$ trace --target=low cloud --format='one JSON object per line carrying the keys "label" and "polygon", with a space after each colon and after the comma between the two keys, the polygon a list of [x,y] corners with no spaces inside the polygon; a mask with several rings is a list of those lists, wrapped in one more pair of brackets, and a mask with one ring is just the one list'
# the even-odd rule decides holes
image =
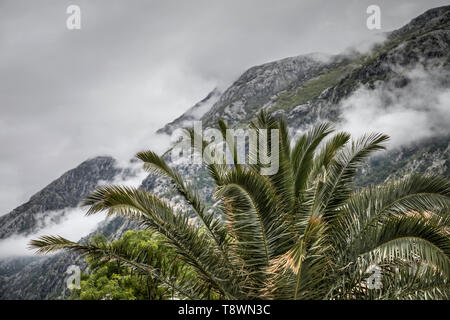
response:
{"label": "low cloud", "polygon": [[343,53],[346,54],[358,53],[359,54],[366,54],[370,52],[377,46],[380,45],[387,40],[388,34],[389,33],[383,32],[378,32],[371,37],[363,40],[345,49]]}
{"label": "low cloud", "polygon": [[[105,219],[105,215],[101,214],[86,216],[86,208],[69,208],[59,211],[51,212],[46,219],[48,221],[42,221],[46,226],[37,233],[25,236],[19,235],[15,235],[0,241],[0,258],[28,256],[33,255],[34,252],[28,248],[29,243],[32,239],[36,239],[41,236],[46,235],[58,235],[66,238],[70,240],[76,241],[94,231],[98,227],[99,223]],[[61,218],[56,221],[51,221],[50,216],[61,216]]]}
{"label": "low cloud", "polygon": [[143,180],[147,177],[149,173],[143,169],[143,163],[139,160],[140,161],[134,160],[124,163],[119,161],[116,167],[121,173],[115,176],[112,181],[99,181],[98,186],[107,185],[117,185],[124,186],[133,187],[137,188],[141,186]]}
{"label": "low cloud", "polygon": [[395,85],[391,82],[377,84],[373,90],[363,85],[353,94],[342,102],[342,129],[348,131],[354,135],[359,136],[368,132],[381,132],[391,135],[390,147],[396,147],[431,137],[443,135],[450,133],[450,92],[448,88],[449,74],[444,72],[440,69],[426,70],[420,65],[413,69],[407,70],[396,68],[395,73],[404,75],[407,84],[401,87]]}
{"label": "low cloud", "polygon": [[[78,208],[68,208],[61,210],[44,212],[36,215],[39,224],[35,227],[40,230],[33,234],[24,236],[22,235],[14,235],[0,241],[0,258],[24,256],[32,255],[34,253],[27,247],[30,241],[44,235],[59,235],[73,241],[76,241],[96,230],[100,223],[105,220],[105,215],[101,214],[86,216],[87,208],[76,207]],[[108,184],[135,187],[139,187],[148,174],[142,167],[141,161],[127,161],[123,160],[118,162],[116,167],[121,171],[112,181],[99,181],[98,186],[109,185]]]}

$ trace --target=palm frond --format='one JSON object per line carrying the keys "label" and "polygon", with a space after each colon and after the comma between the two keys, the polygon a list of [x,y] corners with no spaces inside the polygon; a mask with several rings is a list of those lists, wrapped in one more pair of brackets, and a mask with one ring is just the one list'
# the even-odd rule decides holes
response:
{"label": "palm frond", "polygon": [[323,123],[316,126],[306,133],[302,135],[292,149],[291,160],[291,164],[294,172],[295,188],[295,196],[299,196],[304,191],[314,163],[313,159],[317,148],[322,141],[333,131],[331,124],[327,123]]}
{"label": "palm frond", "polygon": [[185,262],[193,267],[205,281],[209,280],[216,287],[218,291],[225,295],[230,294],[223,284],[224,281],[231,271],[225,268],[230,267],[221,255],[214,249],[214,245],[207,234],[197,227],[189,222],[189,217],[183,212],[175,212],[171,207],[161,200],[145,191],[128,187],[114,187],[106,186],[96,190],[91,196],[90,195],[84,203],[91,206],[87,214],[93,214],[102,211],[106,211],[110,215],[115,215],[138,220],[144,226],[160,233],[165,236],[169,244],[173,246]]}
{"label": "palm frond", "polygon": [[367,158],[374,152],[385,148],[383,144],[390,138],[386,135],[380,134],[371,134],[363,137],[353,142],[351,146],[342,150],[337,154],[336,159],[332,164],[327,172],[325,181],[318,192],[316,204],[313,209],[315,215],[323,213],[330,214],[344,204],[345,201],[350,197],[352,190],[350,184],[357,173],[358,169]]}
{"label": "palm frond", "polygon": [[173,169],[169,167],[162,157],[151,151],[139,152],[136,157],[144,162],[144,169],[150,172],[155,172],[160,173],[172,180],[178,191],[182,194],[189,204],[193,207],[194,211],[207,230],[210,236],[218,246],[218,248],[226,258],[226,252],[224,248],[226,245],[226,231],[223,226],[221,220],[216,218],[213,212],[208,213],[198,192],[191,184],[185,182],[181,175]]}

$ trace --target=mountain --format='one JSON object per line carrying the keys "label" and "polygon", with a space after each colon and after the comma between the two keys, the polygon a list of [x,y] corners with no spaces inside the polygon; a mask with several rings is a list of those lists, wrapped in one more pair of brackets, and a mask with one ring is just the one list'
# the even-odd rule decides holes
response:
{"label": "mountain", "polygon": [[29,201],[18,207],[8,214],[0,217],[0,239],[6,238],[14,234],[26,235],[34,233],[46,225],[41,223],[48,218],[52,221],[56,221],[63,213],[63,209],[77,207],[82,200],[93,191],[100,181],[111,181],[121,171],[115,167],[116,161],[110,157],[98,157],[85,161],[77,167],[67,172],[40,191],[31,197]]}
{"label": "mountain", "polygon": [[[381,182],[413,172],[437,173],[450,177],[450,130],[447,123],[450,98],[450,5],[429,10],[399,29],[388,34],[386,40],[365,53],[354,51],[338,55],[311,54],[288,58],[253,67],[244,72],[232,85],[222,92],[216,89],[174,121],[161,128],[157,133],[170,134],[179,127],[188,126],[193,120],[202,120],[204,128],[215,126],[220,117],[232,127],[244,127],[262,107],[278,116],[285,116],[292,131],[303,130],[320,121],[334,121],[337,127],[348,129],[356,123],[366,130],[375,120],[396,130],[403,139],[397,138],[389,151],[374,156],[360,173],[355,185],[360,186]],[[35,195],[26,203],[0,218],[0,243],[17,235],[28,236],[45,227],[46,222],[56,223],[68,208],[77,207],[82,199],[100,183],[122,181],[134,176],[131,169],[118,168],[113,158],[99,157],[87,161],[65,174]],[[0,299],[53,299],[62,297],[65,271],[70,264],[85,265],[77,255],[62,253],[48,257],[13,257],[0,259]],[[177,163],[176,168],[186,179],[190,179],[211,203],[212,187],[203,167]],[[183,206],[183,201],[170,187],[163,178],[150,175],[141,181],[140,187],[167,199],[174,205]],[[105,233],[109,238],[117,238],[124,230],[138,227],[129,221],[117,218],[102,222],[97,231]]]}
{"label": "mountain", "polygon": [[[31,256],[6,258],[0,261],[0,299],[40,299],[62,299],[68,297],[69,291],[64,289],[67,277],[66,270],[71,265],[79,266],[83,272],[87,271],[87,265],[82,257],[77,254],[71,253],[58,253],[50,256]],[[119,218],[116,218],[102,222],[97,231],[81,239],[80,241],[90,238],[99,231],[112,240],[128,229],[136,229],[139,227],[129,221]]]}
{"label": "mountain", "polygon": [[213,125],[219,117],[226,120],[232,125],[244,123],[254,116],[257,110],[262,106],[266,109],[286,115],[288,122],[294,127],[300,127],[314,122],[318,119],[338,120],[339,103],[361,85],[373,86],[376,81],[391,82],[397,87],[406,86],[408,80],[404,74],[398,72],[398,68],[412,68],[419,64],[430,67],[439,63],[446,73],[449,68],[449,52],[450,15],[449,6],[429,10],[398,30],[390,33],[386,41],[374,47],[369,53],[331,56],[309,55],[289,58],[255,67],[249,69],[230,87],[201,119],[208,125]]}
{"label": "mountain", "polygon": [[245,72],[223,93],[219,99],[205,115],[200,119],[205,122],[205,126],[214,126],[219,118],[226,120],[232,124],[237,118],[241,122],[250,119],[257,111],[262,106],[269,102],[272,97],[278,93],[291,87],[300,85],[305,82],[314,78],[328,66],[322,61],[328,58],[324,55],[312,54],[288,58],[253,67]]}

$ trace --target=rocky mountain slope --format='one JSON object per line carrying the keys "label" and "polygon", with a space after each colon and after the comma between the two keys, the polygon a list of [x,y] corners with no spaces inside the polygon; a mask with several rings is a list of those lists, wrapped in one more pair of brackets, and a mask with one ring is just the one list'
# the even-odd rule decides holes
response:
{"label": "rocky mountain slope", "polygon": [[[276,115],[284,115],[293,131],[302,130],[319,121],[332,121],[345,129],[349,113],[369,107],[365,104],[358,104],[348,111],[347,107],[354,97],[362,92],[368,96],[379,99],[380,108],[379,113],[388,113],[397,108],[399,103],[415,92],[411,101],[417,110],[434,110],[431,106],[440,103],[440,111],[450,109],[443,101],[417,92],[423,85],[416,73],[426,74],[425,83],[431,82],[433,92],[444,93],[450,92],[450,6],[429,10],[403,27],[390,33],[384,42],[376,46],[368,53],[356,53],[331,56],[314,54],[288,58],[248,69],[228,88],[222,93],[215,90],[177,119],[160,129],[158,133],[169,134],[178,127],[187,125],[194,120],[203,120],[204,127],[216,125],[217,119],[222,118],[231,126],[242,127],[263,107]],[[42,221],[47,221],[49,216],[65,208],[74,207],[100,183],[114,181],[119,176],[126,176],[126,172],[117,168],[113,158],[101,157],[86,161],[78,167],[68,172],[35,195],[25,204],[0,218],[0,239],[6,239],[15,234],[30,235],[42,228]],[[432,172],[450,177],[450,128],[446,126],[444,117],[444,127],[440,121],[430,125],[429,134],[417,140],[397,144],[389,151],[372,158],[355,183],[357,187],[380,182],[412,172]],[[70,264],[84,265],[78,256],[63,253],[48,257],[31,257],[11,258],[0,260],[0,299],[53,299],[62,297],[65,271]],[[165,198],[175,205],[183,206],[181,199],[166,183],[164,179],[150,175],[141,182],[141,187]],[[199,166],[178,165],[177,169],[188,179],[194,182],[209,202],[212,191],[211,184],[204,170]],[[137,227],[128,221],[120,219],[104,221],[99,230],[111,238],[118,237],[125,229]],[[410,127],[411,132],[419,131],[414,127]],[[59,219],[57,214],[52,219]]]}

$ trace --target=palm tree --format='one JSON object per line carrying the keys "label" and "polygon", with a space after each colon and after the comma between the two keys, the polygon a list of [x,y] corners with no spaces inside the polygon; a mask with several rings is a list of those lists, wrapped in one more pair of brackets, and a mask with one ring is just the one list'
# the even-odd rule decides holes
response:
{"label": "palm tree", "polygon": [[[348,133],[341,132],[327,138],[334,132],[330,124],[320,124],[299,137],[295,142],[291,141],[286,123],[283,119],[277,121],[262,111],[249,126],[259,134],[265,129],[278,129],[280,133],[278,156],[280,168],[276,174],[267,177],[260,173],[264,165],[255,160],[252,165],[237,164],[234,141],[226,141],[235,159],[234,165],[216,164],[205,158],[207,169],[216,187],[215,197],[220,205],[208,209],[197,190],[159,156],[151,151],[139,152],[136,157],[144,162],[144,169],[167,177],[192,208],[191,213],[175,210],[165,201],[143,190],[129,187],[105,186],[95,191],[84,203],[90,207],[87,215],[105,211],[109,214],[138,220],[145,227],[160,233],[176,251],[179,258],[192,268],[196,274],[195,281],[165,277],[163,272],[144,263],[138,254],[118,250],[111,252],[92,243],[80,244],[56,236],[45,236],[31,242],[31,247],[36,248],[38,253],[47,253],[59,250],[77,251],[89,255],[100,255],[149,273],[177,292],[180,299],[380,299],[449,298],[450,254],[449,218],[450,192],[448,179],[435,176],[410,175],[400,180],[356,190],[352,186],[352,182],[360,167],[374,151],[383,149],[388,136],[381,134],[366,135],[352,142]],[[377,267],[380,271],[377,275],[380,286],[371,287],[369,269]],[[224,138],[227,127],[223,121],[218,122]],[[198,223],[192,223],[189,217],[196,215]],[[250,151],[249,158],[258,159]],[[192,137],[196,134],[193,130],[188,130]]]}

